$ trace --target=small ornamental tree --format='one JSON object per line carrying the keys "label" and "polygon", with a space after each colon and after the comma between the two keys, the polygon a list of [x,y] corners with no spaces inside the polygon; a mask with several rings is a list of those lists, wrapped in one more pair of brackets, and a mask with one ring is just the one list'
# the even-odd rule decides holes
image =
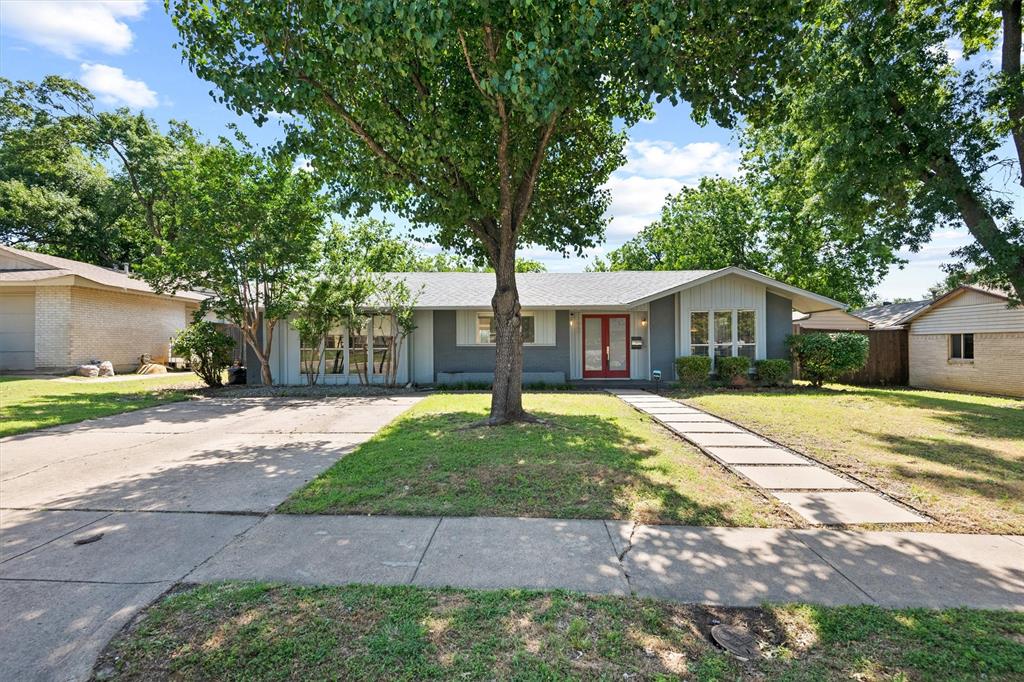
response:
{"label": "small ornamental tree", "polygon": [[188,359],[194,372],[210,387],[222,387],[222,372],[233,363],[232,352],[236,343],[232,337],[220,331],[210,321],[198,321],[188,326],[176,335],[172,343],[172,350],[175,355]]}
{"label": "small ornamental tree", "polygon": [[392,359],[387,366],[387,371],[383,373],[385,386],[396,387],[402,348],[407,338],[416,328],[414,320],[414,308],[420,292],[412,292],[406,282],[399,280],[380,280],[373,295],[379,306],[379,314],[388,319],[391,333],[386,339],[385,353]]}
{"label": "small ornamental tree", "polygon": [[217,145],[192,145],[188,161],[170,181],[179,200],[175,206],[177,227],[173,238],[162,242],[162,254],[148,257],[140,270],[146,281],[160,293],[193,288],[209,294],[203,307],[236,324],[260,362],[262,382],[267,385],[274,383],[269,362],[277,323],[287,318],[298,306],[300,285],[316,261],[316,248],[331,205],[320,192],[321,184],[313,174],[295,170],[295,156],[256,152],[239,133],[234,144],[223,137]]}
{"label": "small ornamental tree", "polygon": [[862,369],[867,363],[869,348],[869,341],[865,335],[856,333],[812,333],[787,336],[787,343],[794,358],[799,365],[801,377],[807,379],[814,387],[820,387],[827,382],[833,382],[843,375]]}
{"label": "small ornamental tree", "polygon": [[241,0],[168,0],[170,15],[182,38],[183,55],[195,72],[219,87],[218,96],[236,111],[262,121],[275,112],[290,112],[289,142],[313,159],[313,165],[365,210],[375,206],[397,212],[414,225],[429,229],[433,242],[493,267],[496,358],[489,425],[529,419],[522,406],[522,318],[515,274],[516,252],[521,246],[536,245],[556,251],[581,251],[602,237],[609,196],[605,185],[612,171],[624,161],[622,128],[649,114],[652,96],[688,99],[697,120],[732,124],[735,110],[756,100],[772,83],[778,55],[796,26],[799,3],[768,0],[680,3],[675,0],[469,0],[457,2],[432,0],[291,0],[282,6]]}

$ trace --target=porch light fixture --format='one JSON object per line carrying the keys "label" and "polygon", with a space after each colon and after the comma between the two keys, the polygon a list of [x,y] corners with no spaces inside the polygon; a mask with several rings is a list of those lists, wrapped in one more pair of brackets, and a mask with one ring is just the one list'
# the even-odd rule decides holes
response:
{"label": "porch light fixture", "polygon": [[575,313],[570,312],[570,325],[571,327],[575,325],[574,324]]}
{"label": "porch light fixture", "polygon": [[641,317],[641,321],[640,322],[642,327],[646,327],[647,325],[647,320],[646,315],[645,315]]}

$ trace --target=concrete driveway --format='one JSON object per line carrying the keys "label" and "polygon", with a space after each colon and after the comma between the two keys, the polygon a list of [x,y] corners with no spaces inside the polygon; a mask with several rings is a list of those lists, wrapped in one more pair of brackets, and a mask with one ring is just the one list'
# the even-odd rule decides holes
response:
{"label": "concrete driveway", "polygon": [[[135,613],[250,528],[288,496],[420,399],[416,395],[366,398],[202,400],[176,403],[0,440],[0,656],[0,679],[86,679],[100,649]],[[103,538],[90,544],[74,543],[101,533]]]}

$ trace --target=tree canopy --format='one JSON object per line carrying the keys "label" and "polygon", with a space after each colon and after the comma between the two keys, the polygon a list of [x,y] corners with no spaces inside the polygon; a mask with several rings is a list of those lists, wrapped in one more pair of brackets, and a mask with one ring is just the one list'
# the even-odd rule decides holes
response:
{"label": "tree canopy", "polygon": [[196,134],[186,124],[172,123],[166,135],[146,115],[123,109],[96,111],[92,94],[79,83],[50,75],[38,83],[0,79],[0,241],[8,245],[35,248],[57,255],[107,266],[140,261],[162,240],[174,236],[173,198],[169,196],[168,176],[178,171],[185,147],[195,142]]}
{"label": "tree canopy", "polygon": [[871,289],[885,274],[897,257],[892,248],[872,245],[862,232],[838,230],[828,216],[808,215],[787,199],[790,195],[759,183],[755,173],[747,173],[743,179],[703,178],[696,187],[689,187],[666,199],[660,218],[647,226],[635,237],[608,254],[607,263],[600,263],[597,268],[618,270],[661,270],[716,269],[732,266],[758,271],[785,282],[823,294],[852,305],[864,305],[869,299]]}
{"label": "tree canopy", "polygon": [[[880,2],[876,0],[820,0],[807,4],[796,38],[786,44],[787,56],[778,78],[779,96],[747,111],[753,161],[770,185],[783,191],[798,190],[800,216],[824,216],[844,231],[861,233],[876,249],[919,248],[937,229],[966,226],[976,241],[959,252],[959,269],[975,269],[975,280],[1015,291],[1018,299],[1024,296],[1024,224],[1022,220],[1021,165],[1024,160],[1024,82],[1021,75],[1021,0],[982,1],[926,0],[918,2]],[[962,59],[953,62],[946,46],[963,44]],[[998,180],[1001,174],[1010,180],[1005,186]]]}
{"label": "tree canopy", "polygon": [[274,112],[293,113],[288,142],[312,158],[314,166],[355,204],[393,210],[416,225],[428,227],[441,247],[487,261],[495,270],[496,367],[490,421],[497,424],[526,417],[521,403],[521,316],[514,276],[516,249],[531,244],[557,251],[577,251],[595,244],[602,235],[608,196],[603,184],[622,161],[623,136],[615,122],[631,124],[648,113],[652,95],[689,100],[697,119],[733,123],[736,109],[759,97],[778,66],[778,48],[793,30],[793,4],[766,1],[683,4],[667,0],[622,3],[617,0],[394,1],[388,0],[292,0],[284,10],[254,7],[244,0],[177,0],[170,3],[170,13],[182,37],[183,55],[198,75],[216,84],[219,98],[236,111],[262,120]]}

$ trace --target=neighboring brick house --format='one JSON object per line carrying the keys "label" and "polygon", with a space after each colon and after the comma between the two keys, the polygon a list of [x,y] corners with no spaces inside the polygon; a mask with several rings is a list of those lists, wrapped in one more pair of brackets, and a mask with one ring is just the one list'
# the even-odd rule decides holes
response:
{"label": "neighboring brick house", "polygon": [[93,360],[110,360],[117,371],[130,371],[137,368],[141,354],[149,354],[155,362],[167,362],[170,339],[190,322],[202,299],[202,295],[192,292],[180,292],[173,296],[154,293],[145,282],[124,272],[38,253],[0,246],[0,372],[31,371],[62,372]]}
{"label": "neighboring brick house", "polygon": [[902,322],[909,327],[910,386],[976,392],[1024,397],[1024,307],[1008,308],[1006,295],[973,286],[962,286],[941,297]]}

